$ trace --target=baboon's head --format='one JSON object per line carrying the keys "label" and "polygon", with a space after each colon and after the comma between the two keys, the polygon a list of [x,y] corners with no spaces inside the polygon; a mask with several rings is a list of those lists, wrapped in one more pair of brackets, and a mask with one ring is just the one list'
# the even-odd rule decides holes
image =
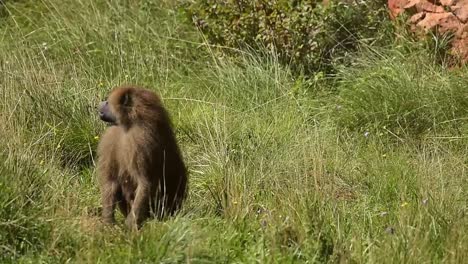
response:
{"label": "baboon's head", "polygon": [[153,93],[147,90],[130,86],[116,88],[110,93],[106,100],[99,104],[98,109],[99,116],[101,120],[112,125],[120,125],[128,127],[134,124],[138,124],[138,121],[146,121],[158,118],[158,111],[161,111],[161,106],[159,98]]}

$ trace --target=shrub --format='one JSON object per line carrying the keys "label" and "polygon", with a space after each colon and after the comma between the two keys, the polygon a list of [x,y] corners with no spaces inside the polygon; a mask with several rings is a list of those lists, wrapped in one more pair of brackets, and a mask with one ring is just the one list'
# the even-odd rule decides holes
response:
{"label": "shrub", "polygon": [[242,0],[202,0],[188,5],[188,11],[197,27],[205,34],[209,42],[213,44],[237,48],[246,46],[256,49],[266,48],[279,54],[282,63],[290,64],[296,72],[301,71],[308,73],[320,70],[328,72],[333,71],[333,64],[346,62],[349,53],[355,50],[361,42],[369,44],[388,40],[388,34],[381,34],[390,30],[386,9],[384,0],[360,1],[322,1],[329,4],[323,4],[318,1],[308,1],[298,0],[294,1],[280,0],[265,1],[257,0],[250,1]]}

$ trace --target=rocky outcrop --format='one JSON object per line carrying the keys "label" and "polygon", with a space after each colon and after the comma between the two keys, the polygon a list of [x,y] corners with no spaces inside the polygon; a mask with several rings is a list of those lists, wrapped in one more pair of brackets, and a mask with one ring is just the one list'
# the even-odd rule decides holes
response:
{"label": "rocky outcrop", "polygon": [[453,33],[454,37],[451,43],[451,54],[453,55],[463,63],[468,63],[468,0],[388,0],[388,5],[392,19],[405,11],[411,15],[409,22],[413,31],[418,31],[427,32],[432,30],[440,34]]}

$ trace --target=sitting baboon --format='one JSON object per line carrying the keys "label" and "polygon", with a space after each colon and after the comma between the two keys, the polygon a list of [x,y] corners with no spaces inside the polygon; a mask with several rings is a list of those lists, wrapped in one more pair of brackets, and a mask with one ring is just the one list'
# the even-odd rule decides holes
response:
{"label": "sitting baboon", "polygon": [[144,220],[151,215],[160,219],[168,215],[172,215],[181,205],[186,195],[187,183],[187,173],[171,124],[168,114],[157,95],[149,90],[132,86],[116,87],[110,94],[106,101],[100,103],[98,108],[100,119],[110,124],[99,143],[98,152],[98,170],[102,199],[102,216],[104,221],[108,223],[115,223],[114,212],[116,204],[126,218],[125,225],[132,229],[139,228]]}

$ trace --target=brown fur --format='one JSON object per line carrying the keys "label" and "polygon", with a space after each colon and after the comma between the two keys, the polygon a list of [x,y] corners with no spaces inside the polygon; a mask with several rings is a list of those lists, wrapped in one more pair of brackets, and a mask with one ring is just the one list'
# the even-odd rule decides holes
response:
{"label": "brown fur", "polygon": [[187,178],[185,166],[173,132],[169,117],[158,96],[154,93],[148,90],[131,86],[115,88],[110,94],[107,101],[108,108],[104,109],[116,120],[103,134],[98,149],[98,167],[103,209],[102,214],[104,221],[110,223],[114,222],[114,211],[116,204],[126,218],[126,225],[130,228],[137,228],[151,213],[160,218],[172,214],[180,208],[186,194],[187,184]]}

